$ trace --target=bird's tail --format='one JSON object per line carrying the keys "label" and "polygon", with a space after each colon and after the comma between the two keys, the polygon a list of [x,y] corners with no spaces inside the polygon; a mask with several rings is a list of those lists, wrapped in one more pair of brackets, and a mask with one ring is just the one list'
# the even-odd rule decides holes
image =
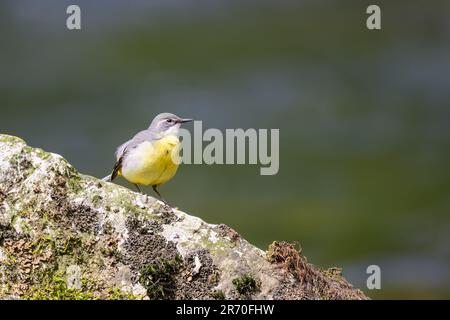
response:
{"label": "bird's tail", "polygon": [[102,179],[103,181],[110,182],[111,180],[111,174],[107,176]]}

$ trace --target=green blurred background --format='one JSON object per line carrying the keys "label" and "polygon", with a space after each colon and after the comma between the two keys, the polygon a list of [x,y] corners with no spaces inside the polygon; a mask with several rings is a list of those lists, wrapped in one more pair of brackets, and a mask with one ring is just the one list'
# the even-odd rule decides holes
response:
{"label": "green blurred background", "polygon": [[[2,0],[0,6],[0,132],[20,136],[30,144],[63,155],[83,173],[99,177],[106,176],[113,164],[115,147],[149,124],[155,114],[166,111],[203,121],[204,128],[280,128],[280,173],[274,176],[259,176],[259,166],[187,165],[181,167],[175,179],[160,189],[166,198],[184,210],[209,222],[228,224],[257,246],[264,249],[274,240],[298,241],[311,262],[322,267],[341,266],[347,278],[373,298],[450,298],[450,80],[450,1],[375,1],[382,8],[382,31],[370,31],[365,28],[367,1],[181,1],[120,1]],[[82,12],[82,31],[70,31],[65,28],[66,9],[69,4],[79,4]],[[371,264],[380,265],[382,274],[382,290],[366,290],[366,267]]]}

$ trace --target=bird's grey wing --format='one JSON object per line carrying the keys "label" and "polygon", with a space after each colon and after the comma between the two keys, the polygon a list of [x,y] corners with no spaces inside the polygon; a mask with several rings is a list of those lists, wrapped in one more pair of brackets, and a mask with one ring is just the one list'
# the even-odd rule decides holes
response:
{"label": "bird's grey wing", "polygon": [[116,161],[117,161],[125,155],[127,151],[131,150],[132,149],[141,143],[145,141],[153,141],[158,139],[155,136],[151,131],[147,130],[143,130],[136,134],[134,137],[118,147],[115,154],[116,156]]}
{"label": "bird's grey wing", "polygon": [[116,156],[116,162],[114,166],[113,171],[111,175],[111,181],[117,176],[118,172],[121,168],[123,159],[128,152],[137,146],[141,143],[145,141],[149,141],[158,140],[155,136],[151,131],[147,130],[143,130],[136,134],[134,137],[118,147],[115,154]]}

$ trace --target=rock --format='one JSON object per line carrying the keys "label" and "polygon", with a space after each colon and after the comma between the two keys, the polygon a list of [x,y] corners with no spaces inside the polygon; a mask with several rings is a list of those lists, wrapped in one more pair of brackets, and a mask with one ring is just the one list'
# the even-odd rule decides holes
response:
{"label": "rock", "polygon": [[245,299],[368,299],[361,291],[353,288],[336,270],[322,270],[310,264],[292,245],[275,241],[266,253],[241,238],[237,232],[224,225],[213,225],[166,205],[152,197],[139,194],[118,185],[80,174],[61,156],[30,147],[22,139],[0,134],[0,298],[9,299]]}

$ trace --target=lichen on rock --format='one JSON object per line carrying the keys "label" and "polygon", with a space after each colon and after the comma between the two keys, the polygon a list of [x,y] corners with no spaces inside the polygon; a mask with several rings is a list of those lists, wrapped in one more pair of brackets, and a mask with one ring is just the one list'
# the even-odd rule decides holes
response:
{"label": "lichen on rock", "polygon": [[224,225],[213,225],[169,206],[151,197],[139,194],[120,186],[81,174],[61,156],[28,146],[22,139],[0,134],[0,299],[367,299],[364,294],[350,285],[338,272],[321,270],[309,264],[299,252],[286,245],[274,244],[267,253],[242,239],[236,231]]}

